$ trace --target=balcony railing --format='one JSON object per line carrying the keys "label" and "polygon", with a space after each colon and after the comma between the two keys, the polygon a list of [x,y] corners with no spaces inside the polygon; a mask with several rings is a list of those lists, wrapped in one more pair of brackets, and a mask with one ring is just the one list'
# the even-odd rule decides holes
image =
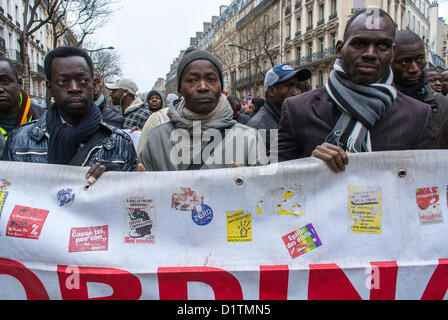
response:
{"label": "balcony railing", "polygon": [[7,52],[7,58],[12,61],[15,62],[23,63],[23,61],[19,51],[15,49],[8,49]]}
{"label": "balcony railing", "polygon": [[301,36],[302,33],[301,30],[299,30],[295,33],[295,37],[297,37]]}
{"label": "balcony railing", "polygon": [[287,16],[291,14],[291,7],[287,7],[285,11],[285,16]]}
{"label": "balcony railing", "polygon": [[312,30],[313,29],[313,25],[309,25],[306,29],[307,32]]}
{"label": "balcony railing", "polygon": [[300,58],[295,64],[298,67],[310,64],[321,61],[326,59],[335,57],[336,55],[336,48],[332,47],[334,48],[328,48],[318,52],[313,53],[312,55]]}
{"label": "balcony railing", "polygon": [[325,19],[324,18],[320,19],[317,23],[317,26],[323,25],[325,23]]}
{"label": "balcony railing", "polygon": [[338,16],[337,12],[335,12],[329,16],[329,20],[332,20],[338,17]]}
{"label": "balcony railing", "polygon": [[300,0],[296,2],[295,5],[295,10],[299,9],[302,5],[302,1]]}

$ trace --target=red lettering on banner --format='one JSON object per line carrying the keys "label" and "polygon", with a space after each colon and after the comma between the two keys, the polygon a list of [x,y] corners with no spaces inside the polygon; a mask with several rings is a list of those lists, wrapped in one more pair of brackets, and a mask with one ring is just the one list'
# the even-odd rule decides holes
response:
{"label": "red lettering on banner", "polygon": [[[396,300],[396,293],[398,270],[398,266],[396,262],[375,262],[371,263],[372,267],[372,287],[370,293],[370,300]],[[377,289],[373,282],[379,281]]]}
{"label": "red lettering on banner", "polygon": [[0,257],[0,274],[10,275],[15,278],[21,283],[25,290],[26,295],[28,300],[49,300],[49,297],[47,293],[45,288],[39,278],[31,271],[22,264],[13,260],[5,259]]}
{"label": "red lettering on banner", "polygon": [[336,264],[325,264],[321,265],[309,265],[310,269],[308,293],[308,299],[311,300],[363,300],[362,299],[345,274]]}
{"label": "red lettering on banner", "polygon": [[[60,288],[63,300],[136,300],[140,299],[142,292],[141,284],[138,278],[134,275],[126,271],[117,269],[80,267],[76,267],[77,273],[75,274],[69,271],[75,269],[74,267],[58,266],[58,273]],[[102,283],[110,286],[113,290],[113,294],[109,297],[105,297],[89,299],[87,284],[89,282]],[[78,277],[79,284],[69,288],[67,285],[69,277]]]}
{"label": "red lettering on banner", "polygon": [[448,288],[448,259],[441,259],[438,266],[434,272],[422,296],[422,300],[443,300],[447,292]]}
{"label": "red lettering on banner", "polygon": [[261,300],[287,300],[288,296],[289,270],[289,268],[286,264],[285,266],[260,266],[260,275],[259,298]]}
{"label": "red lettering on banner", "polygon": [[242,289],[240,284],[234,276],[224,270],[210,267],[181,267],[177,268],[159,268],[158,270],[159,288],[160,300],[188,300],[188,282],[201,282],[210,286],[213,290],[216,300],[242,300],[243,298]]}

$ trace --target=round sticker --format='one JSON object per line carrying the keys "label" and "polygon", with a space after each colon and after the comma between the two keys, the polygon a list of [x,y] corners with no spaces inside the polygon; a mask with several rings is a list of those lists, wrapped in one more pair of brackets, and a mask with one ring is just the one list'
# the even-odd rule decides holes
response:
{"label": "round sticker", "polygon": [[192,219],[194,223],[200,226],[205,226],[209,224],[213,219],[213,212],[211,208],[209,206],[202,204],[203,205],[196,206],[192,211]]}

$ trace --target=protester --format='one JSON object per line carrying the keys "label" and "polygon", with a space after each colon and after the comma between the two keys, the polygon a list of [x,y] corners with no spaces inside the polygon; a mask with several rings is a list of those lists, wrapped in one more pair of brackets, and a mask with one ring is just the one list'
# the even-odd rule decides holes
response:
{"label": "protester", "polygon": [[149,135],[153,129],[160,125],[169,121],[170,120],[167,114],[170,107],[174,107],[181,100],[178,100],[178,96],[174,94],[169,94],[167,98],[167,107],[160,110],[151,114],[151,115],[146,122],[141,132],[141,133],[137,148],[137,152],[138,156],[139,156],[144,146]]}
{"label": "protester", "polygon": [[441,74],[435,69],[431,68],[425,70],[425,76],[428,82],[431,89],[436,92],[440,94],[442,93],[442,78]]}
{"label": "protester", "polygon": [[448,69],[447,71],[443,71],[441,74],[442,90],[442,95],[446,97],[448,94]]}
{"label": "protester", "polygon": [[105,171],[134,171],[136,167],[136,153],[129,136],[120,130],[104,123],[99,109],[93,102],[94,95],[93,64],[89,55],[82,49],[75,47],[59,47],[48,54],[45,59],[45,69],[47,80],[47,87],[55,102],[49,109],[45,116],[11,132],[3,158],[8,161],[13,161],[80,166],[92,166],[86,177],[90,183],[94,183]]}
{"label": "protester", "polygon": [[137,129],[141,130],[151,113],[142,100],[137,97],[138,88],[134,81],[127,79],[120,79],[114,83],[105,83],[105,87],[112,91],[110,96],[114,105],[120,105],[122,112],[124,118],[122,128],[126,130],[133,130]]}
{"label": "protester", "polygon": [[426,58],[424,41],[417,35],[411,31],[407,30],[402,30],[397,32],[395,39],[396,48],[395,57],[391,66],[393,70],[395,85],[401,92],[430,106],[432,110],[432,114],[431,127],[433,131],[434,137],[437,137],[440,127],[448,116],[448,98],[447,98],[431,89],[425,76],[424,69],[426,65]]}
{"label": "protester", "polygon": [[[145,168],[150,171],[170,171],[227,168],[237,166],[258,165],[262,159],[257,152],[258,137],[256,131],[233,120],[233,111],[223,91],[223,76],[221,64],[216,57],[205,51],[189,48],[179,63],[177,71],[178,90],[181,94],[182,98],[177,107],[170,107],[168,111],[169,122],[163,124],[152,130],[140,155],[140,160]],[[234,153],[234,139],[245,139],[247,143],[244,149]],[[178,142],[172,137],[179,137]],[[211,135],[207,137],[207,133]]]}
{"label": "protester", "polygon": [[260,110],[263,106],[265,102],[266,101],[262,98],[253,98],[251,102],[251,109],[252,111],[250,115],[251,118],[255,116]]}
{"label": "protester", "polygon": [[232,95],[227,97],[228,100],[232,108],[233,112],[233,119],[237,121],[238,123],[245,124],[250,120],[250,116],[247,115],[241,112],[242,108],[242,104],[240,99],[236,96]]}
{"label": "protester", "polygon": [[22,80],[19,78],[17,70],[13,63],[4,57],[0,57],[0,133],[0,156],[3,154],[8,136],[12,130],[33,120],[36,120],[43,116],[45,110],[37,105],[32,103],[26,92],[22,88]]}
{"label": "protester", "polygon": [[[432,147],[434,138],[430,127],[431,111],[428,106],[397,91],[393,85],[393,76],[390,65],[394,55],[394,41],[396,30],[393,20],[387,13],[380,9],[367,9],[359,12],[348,21],[343,40],[337,42],[336,51],[338,56],[326,87],[317,89],[286,100],[282,109],[282,115],[279,132],[279,160],[284,161],[313,156],[324,161],[335,172],[345,171],[348,161],[348,153],[397,150],[428,149]],[[378,14],[371,13],[372,10],[377,10]],[[371,21],[377,17],[377,21]]]}
{"label": "protester", "polygon": [[171,93],[169,94],[168,95],[166,99],[166,107],[168,108],[174,105],[179,98],[176,94]]}
{"label": "protester", "polygon": [[259,130],[261,129],[266,130],[266,139],[265,144],[269,154],[270,148],[270,136],[271,130],[279,130],[281,111],[283,103],[287,98],[294,97],[300,93],[300,81],[306,81],[311,78],[312,74],[309,69],[305,69],[295,70],[290,66],[286,64],[281,64],[269,70],[265,76],[264,89],[266,96],[266,100],[261,108],[251,119],[247,124],[249,126]]}
{"label": "protester", "polygon": [[146,97],[146,101],[151,112],[151,113],[156,112],[160,110],[164,107],[163,104],[163,99],[160,93],[154,90],[148,93]]}
{"label": "protester", "polygon": [[107,107],[107,102],[102,91],[102,81],[101,76],[98,71],[95,70],[94,75],[94,99],[95,103],[98,107],[102,115],[104,122],[117,128],[122,128],[123,122],[123,116],[108,106]]}

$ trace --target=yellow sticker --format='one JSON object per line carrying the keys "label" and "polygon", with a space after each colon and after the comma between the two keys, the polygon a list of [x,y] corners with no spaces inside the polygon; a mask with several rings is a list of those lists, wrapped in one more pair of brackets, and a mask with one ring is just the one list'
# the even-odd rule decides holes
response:
{"label": "yellow sticker", "polygon": [[381,233],[382,203],[382,196],[381,189],[377,187],[366,187],[350,186],[348,189],[348,204],[349,209],[348,218],[350,224],[348,228],[348,233],[382,234]]}
{"label": "yellow sticker", "polygon": [[252,242],[252,221],[251,214],[243,210],[239,210],[235,211],[227,211],[227,238],[228,242]]}
{"label": "yellow sticker", "polygon": [[266,214],[289,215],[305,216],[305,196],[301,186],[297,185],[289,188],[284,187],[267,191],[262,200],[257,201],[257,214],[261,215]]}

